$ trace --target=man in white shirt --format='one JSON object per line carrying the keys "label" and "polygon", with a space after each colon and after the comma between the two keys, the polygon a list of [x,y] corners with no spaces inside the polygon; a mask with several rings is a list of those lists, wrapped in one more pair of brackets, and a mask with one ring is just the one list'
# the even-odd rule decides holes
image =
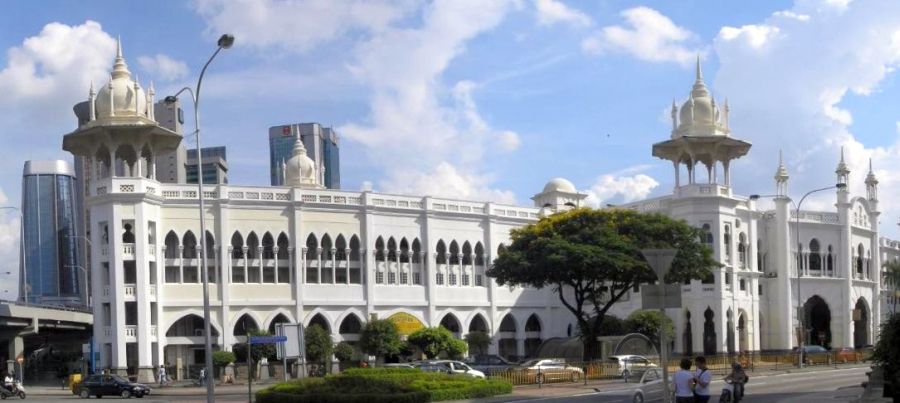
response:
{"label": "man in white shirt", "polygon": [[673,388],[675,392],[676,403],[692,403],[694,399],[693,391],[694,375],[690,370],[692,364],[690,358],[683,358],[680,362],[680,369],[673,376]]}
{"label": "man in white shirt", "polygon": [[695,360],[697,367],[697,369],[694,375],[694,379],[696,384],[694,389],[695,401],[697,403],[707,403],[710,399],[710,393],[709,386],[712,380],[712,375],[708,369],[705,357],[699,355]]}

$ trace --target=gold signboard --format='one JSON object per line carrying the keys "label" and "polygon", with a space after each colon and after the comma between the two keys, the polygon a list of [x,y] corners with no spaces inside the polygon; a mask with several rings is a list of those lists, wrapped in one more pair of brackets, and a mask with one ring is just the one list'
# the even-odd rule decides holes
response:
{"label": "gold signboard", "polygon": [[424,324],[411,314],[403,312],[398,312],[387,318],[394,323],[400,335],[404,336],[408,336],[418,330],[424,328]]}

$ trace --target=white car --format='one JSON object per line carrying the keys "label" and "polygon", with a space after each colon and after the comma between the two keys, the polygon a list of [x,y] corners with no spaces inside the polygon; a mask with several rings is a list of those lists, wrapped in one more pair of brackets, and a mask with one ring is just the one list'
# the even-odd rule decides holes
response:
{"label": "white car", "polygon": [[451,374],[462,374],[471,376],[477,378],[482,379],[486,378],[485,374],[481,371],[473,369],[466,364],[460,361],[450,360],[432,360],[422,362],[416,365],[416,367],[420,367],[424,370],[435,372],[434,368],[446,368],[447,372]]}
{"label": "white car", "polygon": [[[664,394],[664,386],[662,382],[662,369],[658,368],[652,368],[644,371],[639,382],[639,386],[634,391],[632,399],[632,403],[658,402],[662,402]],[[671,374],[669,377],[670,383],[672,379]]]}
{"label": "white car", "polygon": [[645,357],[637,355],[617,355],[608,357],[608,360],[611,364],[618,365],[618,375],[622,377],[628,383],[630,376],[641,374],[646,370],[650,368],[654,368],[658,367]]}

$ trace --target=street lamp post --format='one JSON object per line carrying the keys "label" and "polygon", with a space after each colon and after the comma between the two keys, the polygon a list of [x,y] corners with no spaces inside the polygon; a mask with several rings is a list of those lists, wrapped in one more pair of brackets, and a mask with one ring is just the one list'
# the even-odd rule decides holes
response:
{"label": "street lamp post", "polygon": [[22,283],[22,290],[24,294],[24,301],[28,304],[28,292],[30,288],[27,282],[27,275],[25,251],[24,222],[24,217],[21,209],[13,206],[1,206],[0,210],[7,209],[16,210],[20,216],[20,248],[22,267],[21,275],[23,276]]}
{"label": "street lamp post", "polygon": [[[234,36],[229,34],[223,34],[218,40],[216,49],[201,70],[195,91],[188,87],[184,87],[175,94],[164,98],[166,103],[171,104],[177,100],[177,96],[186,91],[190,94],[194,107],[195,128],[198,175],[197,175],[200,218],[200,255],[202,271],[204,324],[205,350],[205,365],[207,377],[212,376],[213,372],[209,295],[209,286],[206,243],[205,212],[203,181],[199,111],[199,99],[202,80],[207,68],[221,50],[230,48],[234,42]],[[206,380],[207,392],[207,403],[215,402],[214,393],[214,382]]]}

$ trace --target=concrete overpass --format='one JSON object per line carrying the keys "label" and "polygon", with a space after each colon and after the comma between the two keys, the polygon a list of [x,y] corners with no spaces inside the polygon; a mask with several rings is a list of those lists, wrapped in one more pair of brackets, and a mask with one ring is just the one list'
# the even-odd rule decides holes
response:
{"label": "concrete overpass", "polygon": [[[7,371],[13,361],[20,357],[27,358],[25,354],[29,346],[39,346],[43,344],[74,343],[79,346],[90,337],[93,321],[93,315],[87,309],[83,310],[61,307],[36,306],[10,301],[0,301],[0,363],[6,363]],[[1,348],[6,342],[7,348]]]}

